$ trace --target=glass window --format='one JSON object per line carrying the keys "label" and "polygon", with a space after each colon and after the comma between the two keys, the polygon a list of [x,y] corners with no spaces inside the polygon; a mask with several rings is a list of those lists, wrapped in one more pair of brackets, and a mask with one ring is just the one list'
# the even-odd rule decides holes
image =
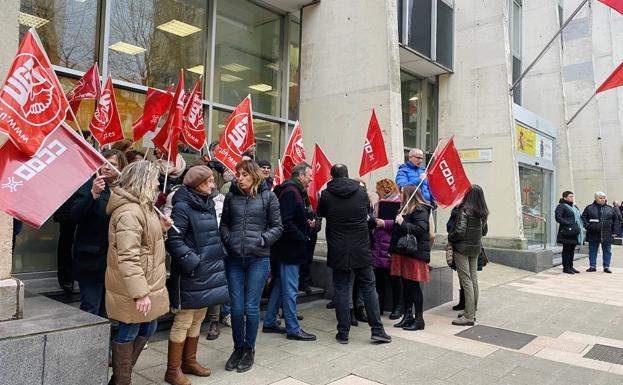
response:
{"label": "glass window", "polygon": [[18,18],[20,26],[20,40],[30,27],[36,28],[37,32],[48,55],[52,64],[83,71],[88,70],[96,60],[96,53],[95,48],[98,0],[83,0],[79,1],[73,0],[21,0],[20,5],[20,12]]}
{"label": "glass window", "polygon": [[180,68],[185,69],[185,84],[188,89],[205,72],[206,14],[207,2],[202,2],[187,0],[116,0],[111,3],[110,32],[108,51],[110,73],[113,78],[162,89],[166,89],[170,83],[177,82]]}
{"label": "glass window", "polygon": [[436,105],[435,100],[434,85],[427,81],[425,84],[427,88],[426,101],[427,114],[426,117],[426,142],[424,150],[427,154],[433,153],[435,144],[433,144],[434,134],[433,130],[434,126]]}
{"label": "glass window", "polygon": [[522,212],[522,218],[524,231],[524,235],[527,239],[529,245],[542,245],[546,240],[546,225],[542,219],[550,220],[551,210],[551,173],[541,169],[533,168],[520,165],[519,170],[521,194]]}
{"label": "glass window", "polygon": [[214,101],[231,106],[239,104],[248,94],[252,95],[254,111],[275,115],[281,115],[281,88],[282,68],[280,48],[281,36],[281,17],[261,7],[244,0],[219,1],[217,5],[214,81]]}
{"label": "glass window", "polygon": [[512,51],[514,56],[521,58],[521,28],[522,24],[521,15],[521,5],[514,1],[513,0],[512,17]]}
{"label": "glass window", "polygon": [[441,0],[437,0],[437,20],[436,51],[436,61],[451,69],[453,68],[453,35],[454,31],[453,24],[453,9]]}
{"label": "glass window", "polygon": [[409,31],[408,46],[428,57],[431,57],[431,20],[432,4],[431,0],[410,0],[409,9],[410,20],[409,25]]}
{"label": "glass window", "polygon": [[[513,64],[512,71],[513,79],[513,83],[518,79],[521,74],[521,60],[516,57],[513,57]],[[514,103],[519,104],[521,104],[521,95],[522,97],[521,88],[521,81],[513,90],[513,99]]]}
{"label": "glass window", "polygon": [[290,22],[290,44],[289,61],[290,65],[289,72],[289,97],[288,104],[289,108],[288,113],[288,119],[293,120],[297,120],[299,111],[299,89],[300,67],[300,24],[295,22]]}
{"label": "glass window", "polygon": [[405,152],[411,149],[419,146],[419,141],[418,137],[420,132],[418,128],[419,118],[419,114],[421,103],[421,98],[420,79],[401,71],[401,88],[402,110],[403,137]]}
{"label": "glass window", "polygon": [[59,225],[49,218],[42,226],[39,230],[33,228],[26,224],[23,225],[23,229],[16,238],[15,249],[12,261],[12,273],[21,273],[41,271],[54,271],[57,267],[57,259],[56,253],[58,241]]}
{"label": "glass window", "polygon": [[[142,115],[145,97],[145,94],[115,87],[114,90],[115,97],[125,138],[132,139],[133,135],[132,128],[132,124]],[[142,143],[138,146],[142,145]]]}

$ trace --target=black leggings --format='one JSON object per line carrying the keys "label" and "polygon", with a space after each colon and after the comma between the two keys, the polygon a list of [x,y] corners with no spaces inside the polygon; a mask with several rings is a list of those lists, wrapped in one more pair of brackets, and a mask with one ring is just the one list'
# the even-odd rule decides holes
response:
{"label": "black leggings", "polygon": [[405,305],[405,311],[409,309],[414,305],[414,313],[423,313],[423,294],[419,282],[410,280],[404,278],[402,279],[403,285]]}
{"label": "black leggings", "polygon": [[564,268],[571,268],[573,267],[574,257],[574,253],[576,245],[574,244],[563,244],[562,257],[562,264]]}

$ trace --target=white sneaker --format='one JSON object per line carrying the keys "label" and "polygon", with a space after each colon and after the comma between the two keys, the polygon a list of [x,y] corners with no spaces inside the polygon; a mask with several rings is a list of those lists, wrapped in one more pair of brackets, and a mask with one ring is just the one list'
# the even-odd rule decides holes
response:
{"label": "white sneaker", "polygon": [[231,327],[231,316],[229,313],[222,318],[220,322],[224,325],[224,326]]}

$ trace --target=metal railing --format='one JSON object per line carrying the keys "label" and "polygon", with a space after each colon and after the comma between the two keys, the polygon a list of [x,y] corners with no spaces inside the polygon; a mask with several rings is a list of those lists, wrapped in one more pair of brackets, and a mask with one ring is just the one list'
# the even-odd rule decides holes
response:
{"label": "metal railing", "polygon": [[522,212],[522,215],[525,215],[536,219],[543,222],[543,232],[541,237],[543,244],[543,249],[546,249],[547,245],[547,235],[548,231],[547,226],[547,219],[543,217],[533,214],[525,212]]}

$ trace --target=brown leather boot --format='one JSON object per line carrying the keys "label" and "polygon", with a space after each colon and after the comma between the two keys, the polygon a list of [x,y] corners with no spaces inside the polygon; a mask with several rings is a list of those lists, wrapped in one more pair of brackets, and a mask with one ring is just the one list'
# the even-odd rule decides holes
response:
{"label": "brown leather boot", "polygon": [[111,379],[111,385],[131,385],[132,361],[132,355],[134,346],[134,342],[122,343],[113,342],[112,364],[113,366],[113,376]]}
{"label": "brown leather boot", "polygon": [[196,360],[196,355],[198,344],[199,336],[195,337],[187,337],[185,343],[183,351],[182,362],[182,372],[186,374],[192,374],[198,376],[205,377],[210,376],[211,370],[200,365]]}
{"label": "brown leather boot", "polygon": [[168,355],[167,370],[165,376],[165,381],[170,384],[175,385],[192,385],[189,379],[182,373],[181,368],[182,353],[184,348],[185,342],[174,342],[169,339],[168,348]]}
{"label": "brown leather boot", "polygon": [[148,342],[148,338],[141,336],[137,336],[135,340],[134,341],[134,347],[132,357],[132,365],[133,367],[136,363],[143,349],[147,343]]}

